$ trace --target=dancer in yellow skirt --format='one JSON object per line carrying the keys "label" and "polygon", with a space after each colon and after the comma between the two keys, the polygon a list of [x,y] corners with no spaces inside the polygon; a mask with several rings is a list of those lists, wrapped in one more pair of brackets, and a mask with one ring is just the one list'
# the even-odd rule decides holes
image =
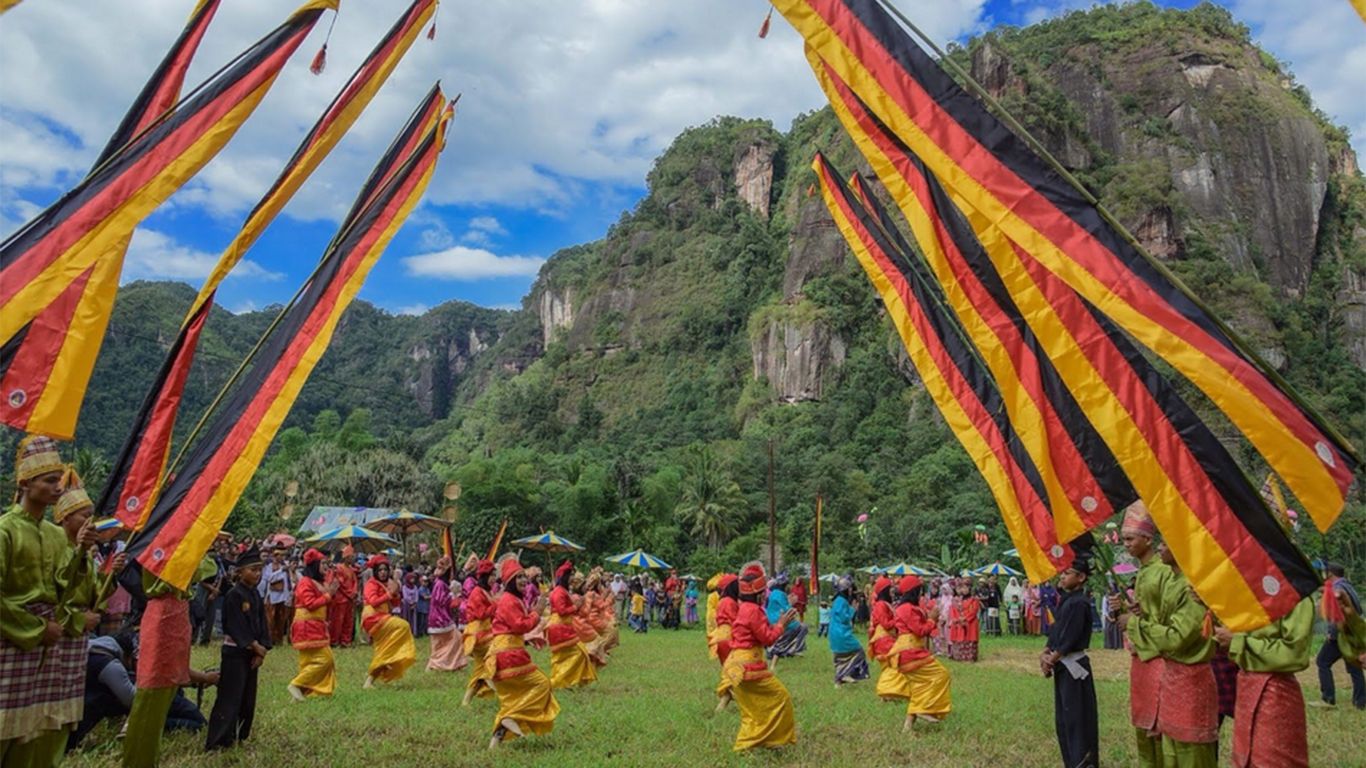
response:
{"label": "dancer in yellow skirt", "polygon": [[716,618],[716,612],[720,597],[720,583],[725,574],[717,573],[710,578],[706,584],[707,598],[704,615],[706,635],[710,658],[717,659],[717,649],[712,640],[717,625]]}
{"label": "dancer in yellow skirt", "polygon": [[294,618],[291,629],[291,643],[299,655],[299,673],[288,686],[289,693],[296,701],[303,702],[306,696],[329,696],[333,694],[336,682],[334,658],[330,646],[330,637],[327,615],[328,606],[339,587],[336,581],[327,583],[320,567],[325,557],[318,549],[308,549],[304,555],[304,574],[294,589]]}
{"label": "dancer in yellow skirt", "polygon": [[461,706],[468,706],[475,697],[488,697],[493,695],[492,681],[485,664],[486,655],[492,635],[491,626],[495,607],[489,592],[495,565],[491,560],[479,559],[472,565],[467,562],[466,571],[472,571],[475,582],[463,606],[466,625],[463,631],[464,652],[471,659],[471,672]]}
{"label": "dancer in yellow skirt", "polygon": [[576,571],[570,578],[570,590],[579,609],[573,616],[573,624],[580,640],[594,665],[599,668],[606,666],[608,659],[606,648],[607,636],[598,630],[599,619],[598,592],[581,573]]}
{"label": "dancer in yellow skirt", "polygon": [[777,624],[769,624],[762,603],[767,577],[762,565],[753,562],[742,569],[739,581],[739,607],[731,630],[730,649],[723,672],[730,682],[732,692],[740,711],[740,726],[733,748],[737,753],[757,746],[778,747],[796,742],[794,709],[788,692],[765,661],[764,652],[783,632],[797,614],[791,608],[781,616]]}
{"label": "dancer in yellow skirt", "polygon": [[709,644],[713,657],[717,658],[721,665],[721,675],[716,691],[717,699],[716,712],[724,710],[733,699],[731,684],[725,673],[725,663],[731,649],[732,627],[738,611],[738,577],[733,574],[720,574],[717,583],[718,598],[714,618],[715,626],[709,638]]}
{"label": "dancer in yellow skirt", "polygon": [[554,697],[550,681],[532,661],[524,646],[523,635],[540,628],[539,611],[529,613],[524,606],[522,597],[527,579],[515,557],[509,556],[501,562],[500,574],[505,590],[498,598],[492,622],[492,635],[485,661],[499,700],[499,710],[495,717],[490,749],[496,748],[504,741],[530,734],[545,734],[551,731],[560,708]]}
{"label": "dancer in yellow skirt", "polygon": [[897,640],[896,620],[893,605],[893,584],[889,577],[881,576],[874,583],[873,589],[874,599],[869,626],[870,634],[869,652],[877,661],[881,670],[876,687],[876,693],[884,701],[905,701],[910,699],[910,682],[900,671],[892,650]]}
{"label": "dancer in yellow skirt", "polygon": [[365,583],[362,627],[371,638],[372,656],[364,688],[373,688],[376,681],[392,682],[401,678],[416,660],[416,648],[408,621],[391,614],[393,603],[399,599],[400,588],[387,558],[382,554],[371,557],[368,563],[372,571],[372,578]]}
{"label": "dancer in yellow skirt", "polygon": [[596,669],[575,628],[574,619],[579,610],[568,588],[573,572],[573,563],[567,559],[555,570],[555,585],[550,594],[550,604],[551,612],[546,632],[551,652],[551,686],[556,689],[584,686],[597,681]]}
{"label": "dancer in yellow skirt", "polygon": [[910,692],[903,730],[910,730],[918,719],[933,723],[941,722],[951,710],[950,677],[948,670],[935,658],[929,648],[931,636],[937,631],[938,607],[931,608],[928,612],[919,606],[923,590],[922,580],[916,575],[906,575],[898,584],[898,604],[895,610],[897,638],[890,655],[908,683]]}

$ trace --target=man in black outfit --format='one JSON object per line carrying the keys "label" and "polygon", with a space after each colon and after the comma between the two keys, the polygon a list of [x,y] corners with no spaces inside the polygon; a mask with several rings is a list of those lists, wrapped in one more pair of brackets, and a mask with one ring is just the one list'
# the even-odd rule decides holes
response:
{"label": "man in black outfit", "polygon": [[240,555],[236,561],[237,581],[224,597],[222,621],[224,635],[217,697],[210,719],[205,750],[231,747],[238,740],[245,740],[249,735],[255,711],[259,667],[271,645],[263,602],[257,590],[262,575],[262,560],[259,550],[253,547]]}
{"label": "man in black outfit", "polygon": [[1092,632],[1095,609],[1085,586],[1091,571],[1090,550],[1074,543],[1075,557],[1073,564],[1059,575],[1060,603],[1055,613],[1055,621],[1050,628],[1046,647],[1040,658],[1041,669],[1045,677],[1052,677],[1054,682],[1055,728],[1065,768],[1099,768],[1098,714],[1093,675],[1087,654]]}

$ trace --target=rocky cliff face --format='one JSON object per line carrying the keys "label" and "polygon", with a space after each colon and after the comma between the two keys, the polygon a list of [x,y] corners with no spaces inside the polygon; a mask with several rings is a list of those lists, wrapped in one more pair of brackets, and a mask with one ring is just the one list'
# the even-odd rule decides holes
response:
{"label": "rocky cliff face", "polygon": [[815,318],[779,314],[765,319],[752,335],[751,346],[754,379],[767,381],[772,388],[778,401],[786,403],[820,400],[830,387],[838,370],[844,363],[847,351],[845,342],[822,321]]}
{"label": "rocky cliff face", "polygon": [[763,218],[767,219],[769,215],[774,173],[773,159],[776,149],[775,145],[766,142],[752,144],[742,150],[736,160],[734,172],[735,178],[735,186],[738,197]]}

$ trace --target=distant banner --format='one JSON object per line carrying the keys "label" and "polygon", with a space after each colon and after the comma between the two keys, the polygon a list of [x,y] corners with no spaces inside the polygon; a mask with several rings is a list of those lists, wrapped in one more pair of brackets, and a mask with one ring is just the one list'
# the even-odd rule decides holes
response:
{"label": "distant banner", "polygon": [[[335,9],[338,0],[308,0],[288,21],[243,53],[161,119],[153,118],[149,126],[116,150],[72,190],[0,245],[0,348],[9,354],[0,356],[0,423],[68,439],[73,437],[80,399],[38,409],[40,393],[27,390],[29,382],[10,384],[7,367],[37,316],[66,293],[74,280],[95,277],[90,272],[101,260],[120,259],[135,227],[215,156],[254,110],[325,9]],[[91,296],[89,306],[112,307],[112,296]],[[95,283],[102,292],[113,292],[117,286],[108,280]],[[26,372],[37,376],[40,368]]]}
{"label": "distant banner", "polygon": [[[360,192],[353,207],[298,299],[284,313],[245,373],[157,501],[142,530],[132,538],[128,550],[147,572],[183,589],[242,494],[307,379],[328,346],[339,320],[394,234],[416,206],[431,177],[444,141],[450,110],[440,110],[445,97],[436,87],[424,100],[391,148],[408,144],[405,137],[416,123],[425,127],[410,153],[398,159],[398,169],[377,168]],[[420,122],[435,110],[437,120]],[[384,180],[377,190],[369,185],[378,179]],[[394,160],[387,152],[381,166]]]}
{"label": "distant banner", "polygon": [[894,229],[883,226],[884,217],[869,210],[877,204],[870,195],[861,200],[839,181],[839,173],[818,153],[813,163],[824,199],[836,224],[879,295],[928,394],[986,482],[1032,582],[1040,582],[1050,578],[1071,563],[1073,553],[1057,536],[1041,478],[1005,413],[1000,392],[945,305],[943,295],[932,277],[916,262]]}
{"label": "distant banner", "polygon": [[432,15],[437,0],[415,0],[346,83],[306,136],[263,198],[257,203],[199,291],[152,385],[114,465],[97,508],[102,514],[116,514],[129,529],[138,530],[155,503],[169,455],[179,404],[201,332],[212,306],[217,287],[334,147],[368,105]]}
{"label": "distant banner", "polygon": [[[0,393],[8,393],[0,403],[0,421],[21,430],[63,437],[73,436],[78,415],[110,319],[128,243],[127,239],[111,248],[110,253],[74,281],[10,340],[8,355],[0,355]],[[200,0],[185,27],[141,91],[93,165],[92,174],[123,147],[175,107],[191,60],[218,8],[220,0]]]}
{"label": "distant banner", "polygon": [[1200,389],[1246,437],[1306,507],[1321,530],[1330,526],[1340,513],[1360,459],[1350,445],[1314,411],[1300,401],[1280,378],[1160,267],[1149,260],[1101,216],[1099,211],[949,76],[900,27],[878,0],[773,0],[776,6],[828,66],[909,149],[965,208],[973,208],[1045,268]]}

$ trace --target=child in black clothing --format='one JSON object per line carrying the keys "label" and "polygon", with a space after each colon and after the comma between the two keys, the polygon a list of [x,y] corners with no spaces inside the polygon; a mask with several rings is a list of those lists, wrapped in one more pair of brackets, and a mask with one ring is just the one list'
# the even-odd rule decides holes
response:
{"label": "child in black clothing", "polygon": [[217,698],[211,714],[206,743],[206,750],[231,747],[237,740],[245,740],[249,735],[254,718],[259,667],[271,646],[264,606],[257,589],[262,573],[262,559],[258,549],[253,547],[240,555],[236,561],[237,581],[224,597],[222,621],[224,635]]}

